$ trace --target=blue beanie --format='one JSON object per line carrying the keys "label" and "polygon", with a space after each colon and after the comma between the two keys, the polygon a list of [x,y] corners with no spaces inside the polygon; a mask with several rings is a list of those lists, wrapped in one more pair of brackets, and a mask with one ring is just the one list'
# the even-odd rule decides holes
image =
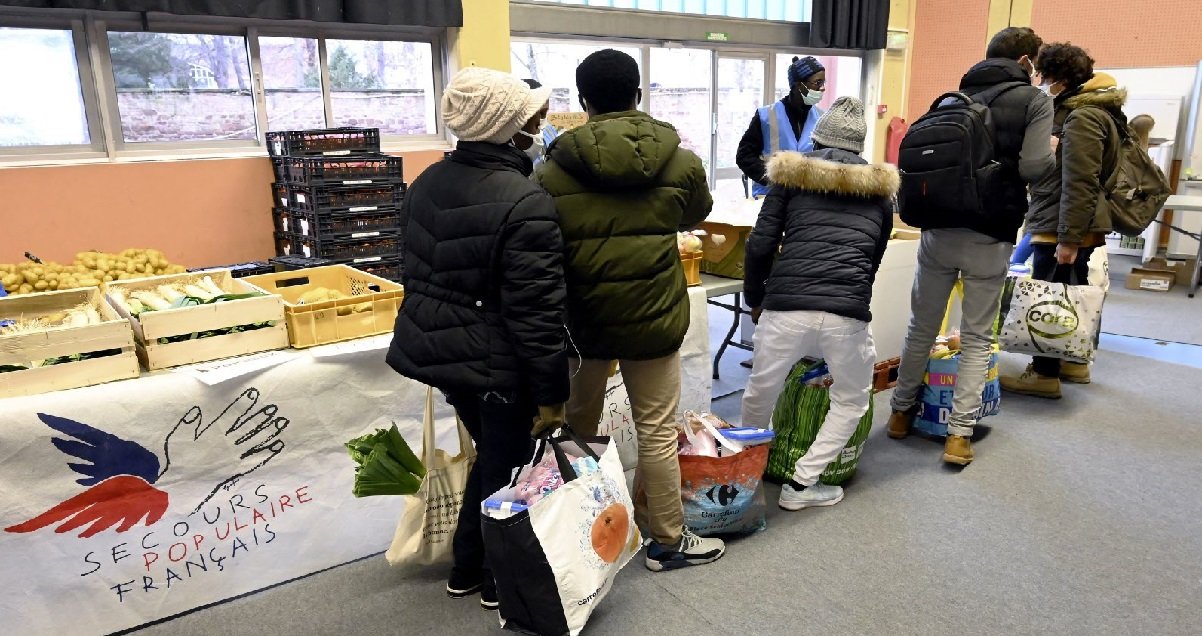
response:
{"label": "blue beanie", "polygon": [[794,57],[792,63],[789,67],[787,73],[790,87],[805,81],[817,73],[825,70],[825,68],[814,56],[807,56],[803,58]]}

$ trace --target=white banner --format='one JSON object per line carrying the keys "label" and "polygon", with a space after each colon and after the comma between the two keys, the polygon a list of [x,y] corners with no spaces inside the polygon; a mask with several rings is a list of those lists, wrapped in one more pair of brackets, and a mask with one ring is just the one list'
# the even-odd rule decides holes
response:
{"label": "white banner", "polygon": [[[181,373],[161,373],[129,381],[38,396],[0,400],[0,583],[6,591],[0,604],[5,634],[101,634],[136,626],[383,551],[388,547],[401,510],[400,497],[352,498],[353,466],[342,443],[358,434],[396,422],[407,440],[418,448],[425,387],[400,377],[384,365],[381,350],[317,360],[306,354],[296,361],[210,386]],[[449,407],[439,400],[439,445],[453,452],[458,446]]]}

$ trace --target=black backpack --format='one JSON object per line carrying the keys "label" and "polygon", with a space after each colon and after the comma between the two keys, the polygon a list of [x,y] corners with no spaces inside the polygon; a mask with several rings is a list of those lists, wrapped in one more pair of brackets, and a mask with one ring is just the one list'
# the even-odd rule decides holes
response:
{"label": "black backpack", "polygon": [[935,100],[930,110],[913,124],[901,142],[898,163],[901,179],[899,198],[900,216],[905,223],[920,228],[972,227],[997,215],[1005,200],[1003,193],[1006,169],[995,157],[996,136],[989,105],[1008,90],[1027,84],[1019,82],[1007,82],[990,88],[974,97],[958,92],[945,93]]}

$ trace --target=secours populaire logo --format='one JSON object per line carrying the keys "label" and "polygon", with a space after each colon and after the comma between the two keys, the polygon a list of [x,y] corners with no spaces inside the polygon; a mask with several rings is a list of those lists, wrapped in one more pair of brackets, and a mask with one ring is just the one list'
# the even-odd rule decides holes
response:
{"label": "secours populaire logo", "polygon": [[1040,339],[1049,340],[1058,340],[1070,337],[1076,332],[1079,324],[1079,319],[1077,311],[1074,305],[1066,299],[1057,299],[1038,302],[1031,306],[1026,315],[1026,322],[1033,346],[1041,352],[1048,350],[1040,343]]}
{"label": "secours populaire logo", "polygon": [[41,412],[36,417],[59,434],[50,441],[66,457],[66,467],[82,476],[76,483],[87,488],[32,518],[3,529],[10,533],[30,533],[58,524],[55,533],[70,533],[82,528],[78,536],[85,539],[112,528],[123,534],[141,522],[148,527],[158,523],[170,507],[185,518],[193,516],[222,490],[227,490],[278,456],[286,446],[281,436],[290,421],[278,415],[276,404],[259,405],[260,391],[249,387],[215,416],[194,405],[181,416],[162,443],[162,457],[137,442],[126,440],[91,425]]}

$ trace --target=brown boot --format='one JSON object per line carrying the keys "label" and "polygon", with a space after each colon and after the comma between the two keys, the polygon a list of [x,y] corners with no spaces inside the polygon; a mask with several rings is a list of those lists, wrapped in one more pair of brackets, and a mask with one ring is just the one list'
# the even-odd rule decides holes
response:
{"label": "brown boot", "polygon": [[1034,371],[1033,366],[1029,365],[1024,373],[1019,376],[1008,376],[1004,375],[1000,377],[1001,388],[1006,391],[1027,395],[1052,399],[1061,399],[1061,385],[1060,378],[1040,375]]}
{"label": "brown boot", "polygon": [[908,436],[915,417],[915,410],[911,409],[907,411],[900,411],[894,410],[888,422],[887,430],[887,434],[890,438],[897,439],[902,439]]}
{"label": "brown boot", "polygon": [[970,464],[974,458],[974,454],[969,437],[955,435],[947,435],[943,457],[943,461],[952,464],[963,466]]}
{"label": "brown boot", "polygon": [[1079,363],[1063,361],[1061,363],[1059,376],[1061,380],[1077,384],[1087,384],[1091,383],[1090,367],[1089,363]]}

